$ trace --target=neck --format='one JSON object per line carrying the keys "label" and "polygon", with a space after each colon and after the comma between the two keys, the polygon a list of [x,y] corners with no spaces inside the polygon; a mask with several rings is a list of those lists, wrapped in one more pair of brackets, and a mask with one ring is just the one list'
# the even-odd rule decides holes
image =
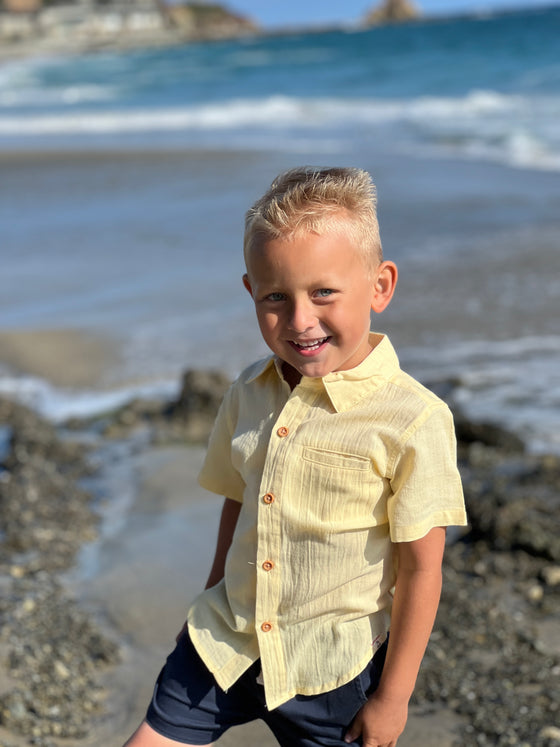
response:
{"label": "neck", "polygon": [[300,382],[302,377],[300,373],[293,367],[289,364],[283,360],[282,367],[282,371],[284,378],[289,385],[292,391]]}

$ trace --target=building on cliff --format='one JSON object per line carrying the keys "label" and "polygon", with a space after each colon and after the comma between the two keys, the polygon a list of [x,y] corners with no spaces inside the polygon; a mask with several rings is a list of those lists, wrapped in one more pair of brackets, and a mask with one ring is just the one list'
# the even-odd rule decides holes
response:
{"label": "building on cliff", "polygon": [[162,0],[76,0],[72,2],[68,0],[0,0],[0,40],[4,47],[11,46],[16,50],[18,43],[37,43],[42,47],[58,49],[91,49],[118,46],[164,45],[193,40],[229,38],[258,33],[258,27],[249,19],[231,12],[218,4],[191,2],[169,4]]}

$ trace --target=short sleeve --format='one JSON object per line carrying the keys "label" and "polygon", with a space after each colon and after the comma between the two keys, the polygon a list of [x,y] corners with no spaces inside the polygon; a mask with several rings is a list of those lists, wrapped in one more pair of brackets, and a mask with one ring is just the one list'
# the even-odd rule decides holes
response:
{"label": "short sleeve", "polygon": [[233,434],[235,430],[237,419],[237,405],[236,386],[234,383],[225,395],[217,415],[209,440],[208,448],[204,462],[198,477],[199,484],[204,488],[210,491],[242,503],[245,485],[240,473],[233,467],[231,455]]}
{"label": "short sleeve", "polygon": [[426,411],[408,431],[394,460],[391,481],[392,494],[388,500],[388,512],[391,541],[396,542],[413,541],[424,536],[433,528],[439,526],[464,526],[467,522],[461,479],[457,466],[455,432],[451,412],[443,402]]}

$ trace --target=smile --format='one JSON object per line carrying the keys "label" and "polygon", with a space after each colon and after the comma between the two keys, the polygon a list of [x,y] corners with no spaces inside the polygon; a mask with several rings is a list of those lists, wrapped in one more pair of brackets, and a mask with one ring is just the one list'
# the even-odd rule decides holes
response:
{"label": "smile", "polygon": [[326,343],[332,338],[328,336],[323,338],[311,340],[299,341],[289,340],[290,344],[297,350],[303,353],[309,353],[314,352],[318,350]]}

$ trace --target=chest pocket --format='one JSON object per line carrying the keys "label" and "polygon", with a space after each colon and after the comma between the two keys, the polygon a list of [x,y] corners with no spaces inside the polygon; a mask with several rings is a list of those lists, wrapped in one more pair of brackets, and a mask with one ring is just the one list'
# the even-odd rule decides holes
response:
{"label": "chest pocket", "polygon": [[330,531],[349,531],[369,528],[387,522],[386,501],[389,484],[376,472],[370,459],[364,456],[351,454],[343,454],[311,447],[303,447],[302,454],[303,499],[312,518],[322,524],[324,529]]}

